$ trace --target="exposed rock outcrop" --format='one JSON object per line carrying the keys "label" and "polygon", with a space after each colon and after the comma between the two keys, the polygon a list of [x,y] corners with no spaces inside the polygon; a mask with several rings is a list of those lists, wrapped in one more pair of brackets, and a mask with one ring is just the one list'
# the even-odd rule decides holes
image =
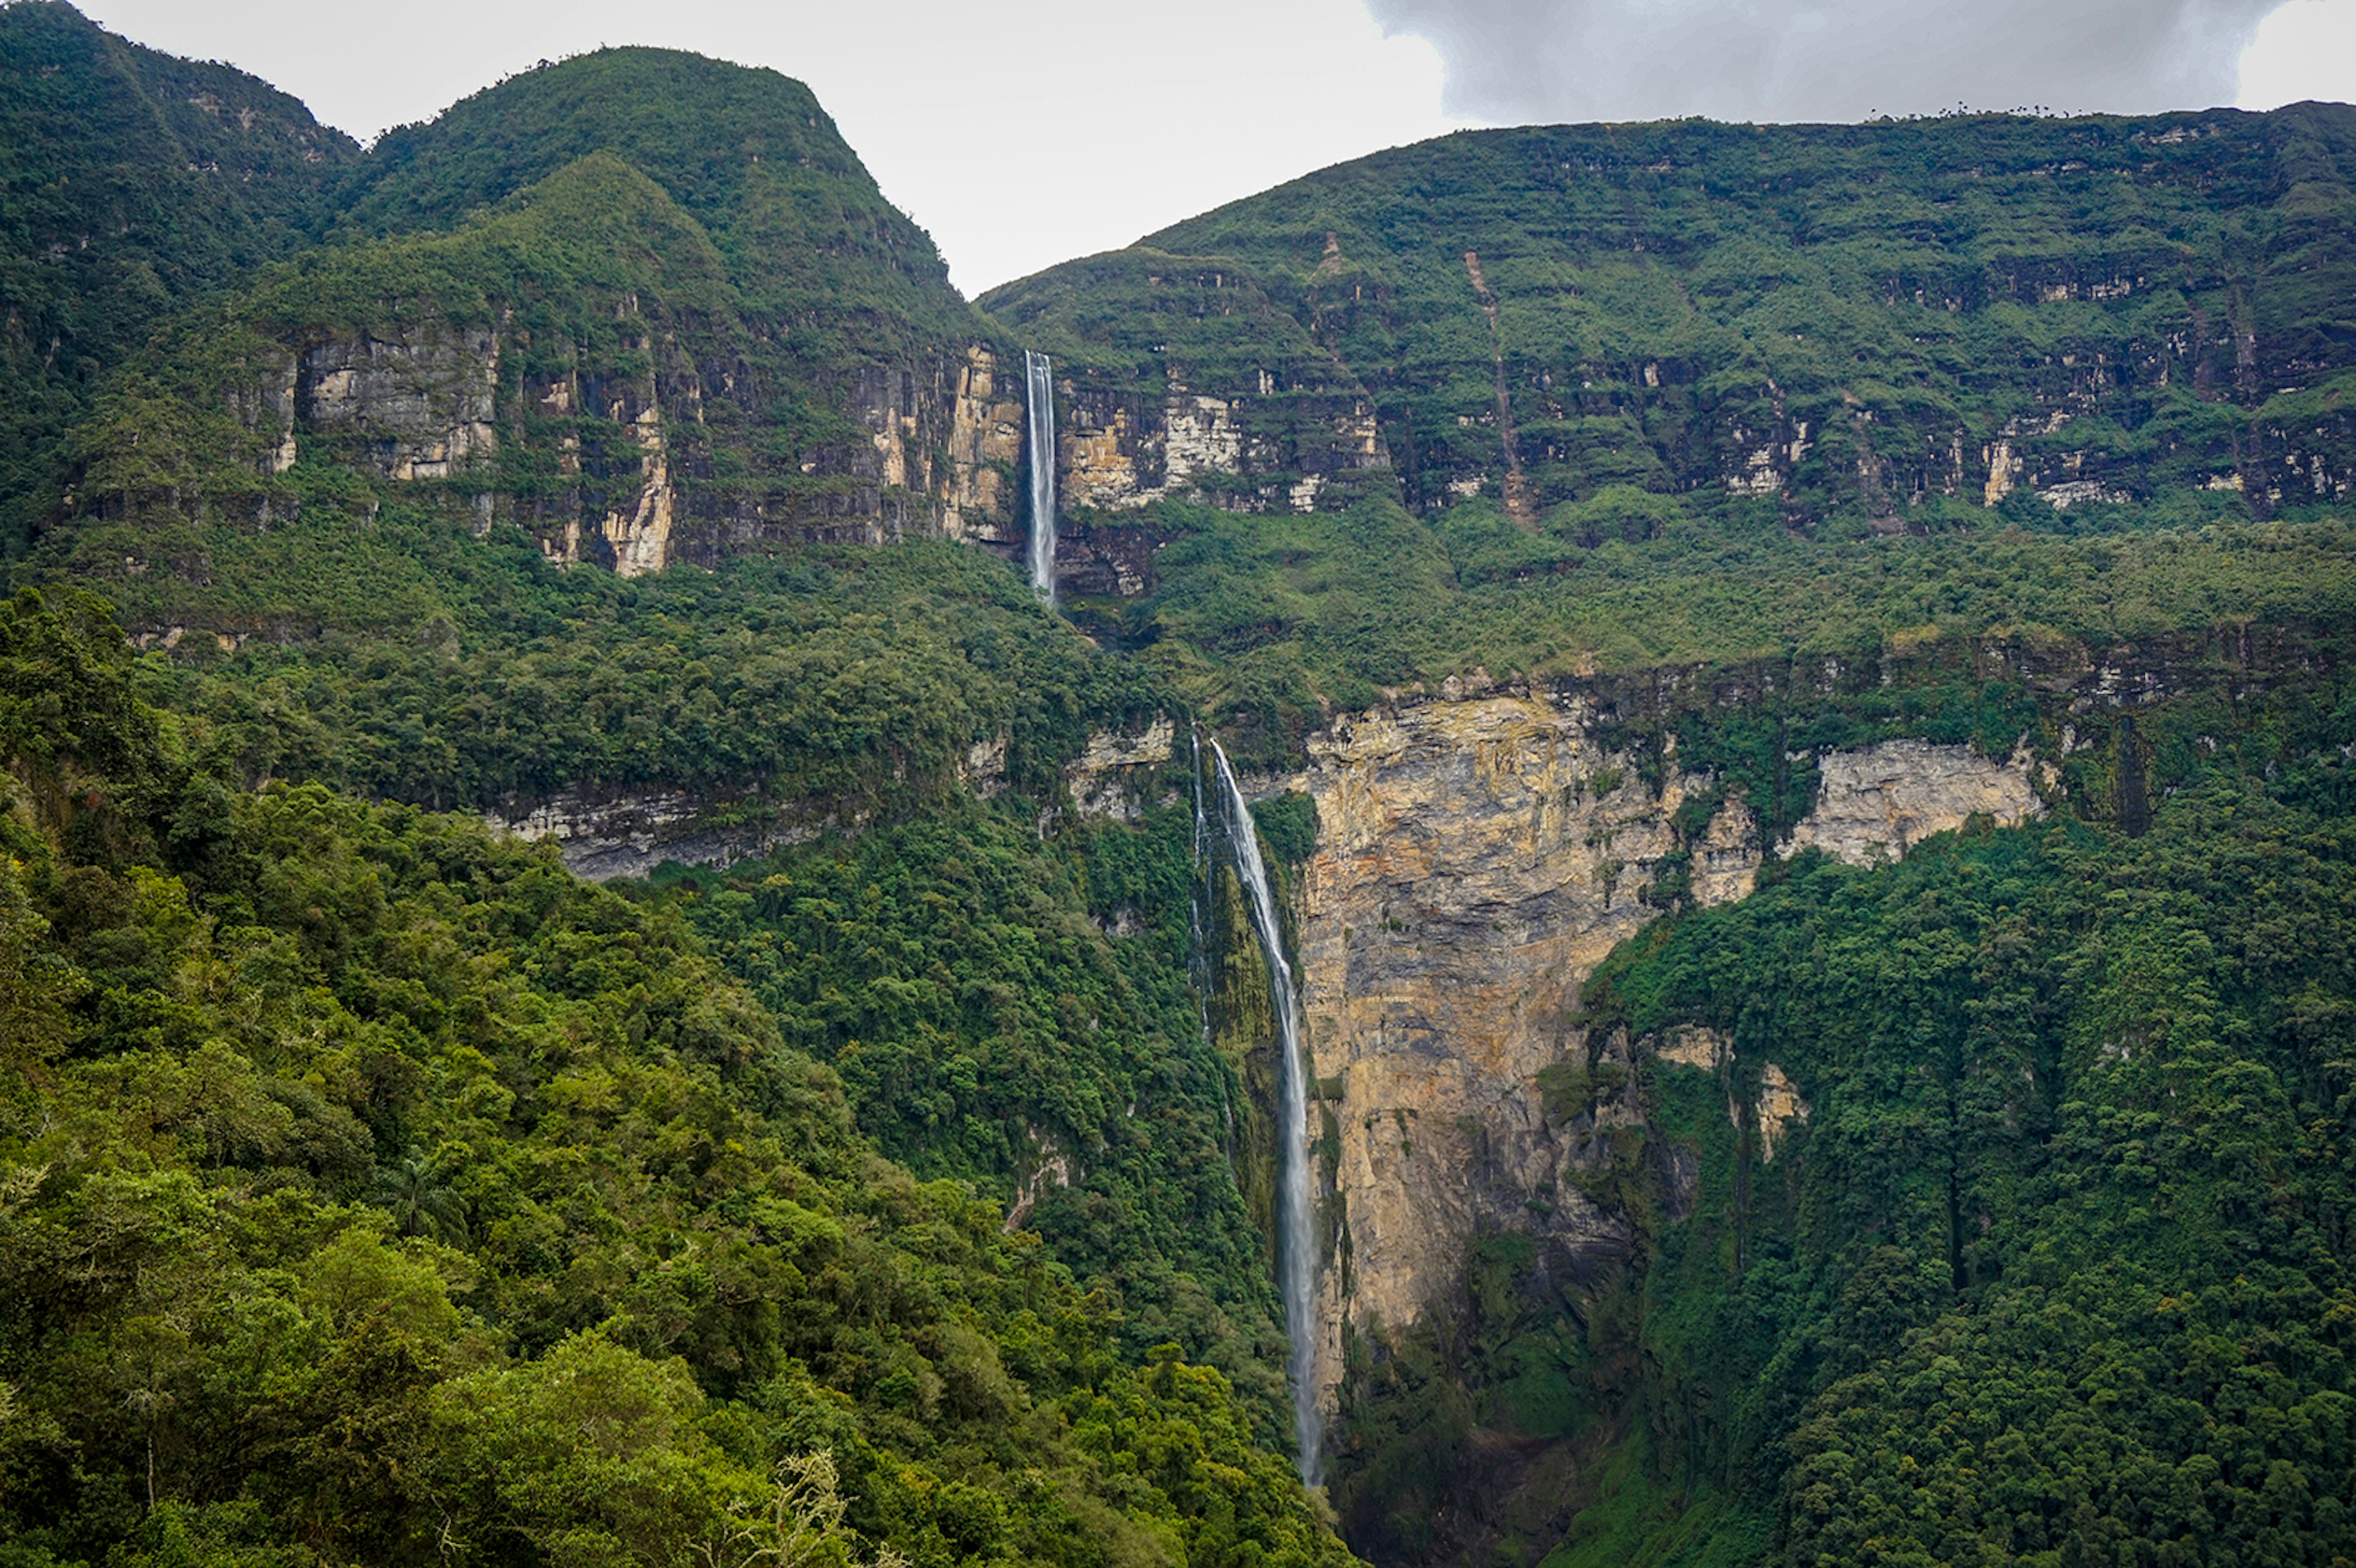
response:
{"label": "exposed rock outcrop", "polygon": [[309,347],[301,353],[276,401],[291,417],[273,452],[274,471],[293,465],[294,428],[305,426],[363,472],[391,480],[446,479],[489,462],[498,448],[494,426],[501,347],[497,334],[486,329],[465,330],[432,321],[412,330],[359,335]]}
{"label": "exposed rock outcrop", "polygon": [[[1688,798],[1718,799],[1712,780],[1680,769],[1672,738],[1652,788],[1592,694],[1520,689],[1355,715],[1312,740],[1308,770],[1283,784],[1307,791],[1319,808],[1320,848],[1301,873],[1296,904],[1303,1001],[1315,1073],[1324,1085],[1327,1253],[1320,1282],[1318,1376],[1329,1391],[1339,1378],[1345,1334],[1392,1332],[1416,1322],[1458,1279],[1468,1240],[1502,1232],[1531,1235],[1541,1268],[1569,1284],[1612,1262],[1626,1243],[1619,1223],[1583,1197],[1572,1177],[1597,1160],[1610,1125],[1632,1114],[1608,1104],[1567,1124],[1548,1118],[1539,1074],[1576,1051],[1627,1059],[1625,1040],[1590,1045],[1574,1017],[1580,985],[1608,953],[1660,912],[1644,898],[1658,874],[1682,860],[1693,901],[1705,906],[1745,897],[1763,859],[1760,825],[1739,795],[1719,799],[1704,829],[1682,842],[1676,825]],[[1862,865],[1979,816],[2014,825],[2042,811],[2026,759],[1999,763],[1964,748],[1902,740],[1819,758],[1821,797],[1790,840]],[[1795,1088],[1778,1072],[1767,1072],[1752,1112],[1762,1157],[1807,1115]],[[1664,1048],[1666,1060],[1722,1070],[1728,1044],[1697,1031]]]}
{"label": "exposed rock outcrop", "polygon": [[292,469],[306,438],[319,454],[384,483],[454,485],[474,508],[479,528],[505,518],[532,532],[552,561],[603,565],[626,576],[659,571],[678,560],[713,566],[734,550],[788,541],[877,544],[913,535],[968,539],[1010,551],[1024,538],[1011,477],[1024,461],[1022,404],[1002,395],[996,349],[982,343],[866,366],[812,393],[839,421],[799,420],[777,440],[747,441],[776,419],[781,389],[753,371],[723,325],[633,293],[613,301],[613,338],[573,340],[425,316],[265,347],[255,360],[260,382],[226,392],[252,464],[270,478]]}
{"label": "exposed rock outcrop", "polygon": [[1365,492],[1353,476],[1378,477],[1381,493],[1396,495],[1390,456],[1371,402],[1358,392],[1280,391],[1266,372],[1255,372],[1250,385],[1201,391],[1175,379],[1159,395],[1122,388],[1101,375],[1074,372],[1060,381],[1069,409],[1059,425],[1059,495],[1075,510],[1130,510],[1166,499],[1193,499],[1242,511],[1308,511],[1345,502]]}
{"label": "exposed rock outcrop", "polygon": [[1013,548],[1021,543],[1025,524],[1012,506],[1012,474],[1023,459],[1025,422],[1023,403],[1007,394],[1020,388],[1001,388],[995,355],[978,343],[968,347],[965,365],[959,369],[950,411],[948,484],[941,516],[942,529],[952,538],[973,538]]}
{"label": "exposed rock outcrop", "polygon": [[[1616,1224],[1563,1179],[1594,1134],[1548,1125],[1537,1075],[1565,1054],[1580,979],[1657,912],[1640,900],[1655,868],[1679,847],[1670,822],[1691,782],[1673,769],[1657,798],[1637,778],[1632,758],[1604,745],[1595,710],[1583,698],[1527,691],[1362,715],[1313,740],[1301,786],[1318,805],[1321,845],[1301,876],[1297,912],[1303,1006],[1316,1075],[1327,1086],[1330,1246],[1320,1283],[1318,1381],[1329,1390],[1340,1377],[1344,1331],[1405,1328],[1457,1275],[1467,1239],[1502,1230],[1533,1233],[1542,1243],[1541,1266],[1575,1275],[1624,1245]],[[1705,896],[1738,897],[1759,863],[1756,847],[1740,851],[1747,811],[1729,804],[1708,837],[1724,847]]]}
{"label": "exposed rock outcrop", "polygon": [[640,793],[567,791],[541,801],[512,800],[484,816],[488,827],[533,842],[554,842],[570,871],[594,880],[646,876],[665,863],[726,866],[781,846],[808,842],[827,824],[774,811],[727,809],[729,804],[682,791],[657,790]]}
{"label": "exposed rock outcrop", "polygon": [[1998,827],[2016,827],[2045,811],[2034,784],[2032,763],[2024,755],[1998,765],[1965,746],[1901,739],[1851,752],[1827,753],[1818,761],[1821,781],[1818,803],[1779,851],[1786,855],[1812,847],[1854,865],[1900,857],[1922,838],[1963,827],[1972,816],[1984,816]]}
{"label": "exposed rock outcrop", "polygon": [[1090,735],[1080,757],[1065,770],[1065,784],[1075,811],[1081,816],[1131,820],[1139,814],[1143,788],[1156,770],[1173,759],[1176,750],[1174,723],[1167,715],[1158,715],[1140,731],[1099,731]]}

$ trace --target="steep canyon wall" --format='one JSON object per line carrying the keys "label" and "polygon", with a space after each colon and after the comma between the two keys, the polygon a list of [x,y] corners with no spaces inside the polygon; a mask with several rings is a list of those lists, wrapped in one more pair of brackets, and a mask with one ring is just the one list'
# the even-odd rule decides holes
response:
{"label": "steep canyon wall", "polygon": [[999,347],[980,342],[876,362],[820,380],[815,400],[836,414],[831,427],[812,426],[766,472],[744,454],[776,446],[762,429],[779,397],[810,393],[762,374],[721,334],[648,300],[616,301],[616,336],[609,342],[436,320],[271,345],[263,351],[264,388],[232,399],[265,478],[291,470],[304,446],[381,482],[430,485],[471,505],[481,522],[509,520],[532,532],[552,561],[593,563],[632,576],[682,561],[713,566],[732,552],[785,541],[879,544],[912,535],[965,539],[1012,551],[1025,528],[1014,494],[1023,451],[1020,374],[1009,378]]}
{"label": "steep canyon wall", "polygon": [[[1327,1254],[1320,1283],[1318,1378],[1328,1397],[1343,1374],[1346,1337],[1381,1338],[1415,1323],[1456,1285],[1470,1241],[1511,1232],[1533,1238],[1541,1267],[1573,1286],[1623,1248],[1622,1223],[1581,1195],[1572,1172],[1599,1161],[1610,1117],[1569,1127],[1549,1115],[1539,1077],[1584,1043],[1576,1011],[1580,983],[1613,947],[1662,912],[1650,895],[1674,857],[1687,862],[1691,899],[1704,906],[1744,897],[1766,853],[1812,846],[1861,862],[1981,816],[2013,827],[2044,812],[2028,761],[1994,761],[1963,746],[1900,740],[1825,757],[1822,801],[1784,844],[1767,847],[1750,807],[1671,761],[1655,787],[1638,775],[1638,757],[1612,744],[1599,703],[1588,693],[1526,690],[1355,717],[1312,741],[1310,766],[1296,782],[1318,805],[1321,846],[1299,879],[1301,965],[1325,1144]],[[1695,805],[1707,808],[1697,833],[1678,827]]]}
{"label": "steep canyon wall", "polygon": [[[1770,861],[1812,849],[1859,866],[1897,858],[1940,832],[2021,826],[2058,810],[2136,829],[2159,790],[2155,749],[2215,751],[2278,689],[2309,679],[2330,643],[2288,628],[2237,628],[2123,649],[2030,649],[1997,645],[1944,654],[2021,696],[2025,727],[1994,745],[1941,738],[1936,723],[1787,753],[1785,763],[1813,783],[1794,821],[1764,820],[1731,773],[1697,760],[1728,714],[1816,711],[1936,674],[1899,658],[1719,673],[1659,672],[1638,682],[1524,683],[1403,699],[1339,720],[1310,741],[1305,769],[1258,782],[1264,795],[1297,790],[1315,803],[1318,847],[1292,879],[1301,992],[1319,1098],[1312,1112],[1322,1163],[1317,1379],[1331,1408],[1353,1355],[1379,1347],[1456,1299],[1473,1243],[1504,1235],[1528,1239],[1540,1282],[1567,1296],[1616,1269],[1632,1241],[1624,1220],[1590,1200],[1583,1180],[1613,1158],[1612,1134],[1637,1113],[1606,1091],[1565,1105],[1562,1084],[1624,1082],[1638,1049],[1716,1072],[1726,1042],[1590,1040],[1580,1019],[1580,987],[1612,949],[1669,908],[1743,899]],[[1729,1104],[1729,1116],[1751,1123],[1762,1152],[1806,1112],[1803,1092],[1769,1063],[1753,1105]]]}

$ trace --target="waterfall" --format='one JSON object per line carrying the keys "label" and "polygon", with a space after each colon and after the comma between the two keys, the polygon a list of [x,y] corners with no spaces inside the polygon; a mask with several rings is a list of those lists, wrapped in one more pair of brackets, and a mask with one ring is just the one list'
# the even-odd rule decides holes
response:
{"label": "waterfall", "polygon": [[1055,600],[1055,443],[1052,362],[1046,355],[1024,351],[1027,385],[1030,526],[1028,558],[1033,589],[1039,597],[1052,605]]}
{"label": "waterfall", "polygon": [[1237,873],[1249,897],[1251,917],[1268,962],[1280,1066],[1280,1127],[1281,1178],[1278,1221],[1278,1275],[1290,1347],[1288,1369],[1292,1387],[1300,1472],[1305,1485],[1322,1483],[1321,1425],[1313,1369],[1313,1265],[1315,1241],[1312,1215],[1306,1060],[1301,1040],[1300,1007],[1292,969],[1285,955],[1282,932],[1251,815],[1224,752],[1214,741],[1213,748],[1221,811]]}
{"label": "waterfall", "polygon": [[1213,1038],[1208,1002],[1212,981],[1206,936],[1212,890],[1210,873],[1210,832],[1204,791],[1200,731],[1190,720],[1190,765],[1193,811],[1192,863],[1194,874],[1190,898],[1190,923],[1188,962],[1189,979],[1196,998],[1202,1038],[1207,1046]]}

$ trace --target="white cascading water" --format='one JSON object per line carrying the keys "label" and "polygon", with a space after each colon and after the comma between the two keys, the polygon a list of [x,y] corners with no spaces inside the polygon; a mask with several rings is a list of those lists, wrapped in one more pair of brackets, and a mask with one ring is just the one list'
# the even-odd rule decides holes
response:
{"label": "white cascading water", "polygon": [[1025,351],[1030,517],[1028,557],[1033,591],[1051,605],[1055,599],[1055,443],[1052,363],[1046,355]]}
{"label": "white cascading water", "polygon": [[1299,1470],[1305,1484],[1314,1487],[1322,1482],[1322,1431],[1313,1371],[1313,1264],[1315,1243],[1312,1216],[1306,1059],[1302,1049],[1299,999],[1291,967],[1285,955],[1281,927],[1250,812],[1222,749],[1214,741],[1213,749],[1222,815],[1269,968],[1280,1055],[1281,1171],[1278,1223],[1278,1275],[1290,1346],[1288,1365],[1294,1402]]}

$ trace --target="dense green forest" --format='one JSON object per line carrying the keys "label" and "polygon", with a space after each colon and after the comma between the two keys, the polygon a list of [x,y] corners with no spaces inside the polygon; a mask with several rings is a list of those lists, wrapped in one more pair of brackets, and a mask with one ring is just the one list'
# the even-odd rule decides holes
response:
{"label": "dense green forest", "polygon": [[[1471,133],[1355,162],[967,302],[800,82],[660,48],[609,49],[524,72],[363,151],[253,79],[113,38],[56,0],[0,4],[0,364],[16,389],[0,448],[0,1568],[411,1563],[1229,1565],[2236,1564],[2356,1562],[2356,1046],[2353,853],[2356,111],[1759,128],[1687,123]],[[1345,1336],[1320,1495],[1296,1477],[1277,1282],[1275,997],[1188,745],[1216,738],[1243,772],[1296,942],[1345,853],[1313,795],[1319,749],[1355,720],[1506,690],[1588,716],[1618,798],[1667,819],[1635,934],[1583,980],[1532,1096],[1614,1249],[1569,1272],[1512,1225],[1462,1236],[1462,1274],[1411,1327]],[[1775,856],[1835,754],[1900,739],[2021,766],[2043,815],[2013,827],[1976,816],[1884,865]],[[1055,354],[1066,470],[1133,475],[1066,509],[1064,602],[1046,609],[1022,576],[1020,351]],[[1740,805],[1762,868],[1748,898],[1697,907],[1701,835]],[[1329,1185],[1338,1080],[1311,1085]],[[1183,471],[1184,418],[1234,454]]]}
{"label": "dense green forest", "polygon": [[781,1037],[778,1018],[720,969],[674,908],[629,901],[462,820],[362,803],[314,784],[241,790],[195,728],[144,704],[120,634],[95,602],[24,596],[0,612],[0,739],[9,764],[0,883],[5,1382],[0,1382],[0,1552],[10,1563],[888,1562],[1340,1563],[1345,1556],[1217,1372],[1187,1364],[1171,1342],[1128,1349],[1141,1330],[957,1180],[924,1180],[880,1156],[853,1125],[841,1078]]}

